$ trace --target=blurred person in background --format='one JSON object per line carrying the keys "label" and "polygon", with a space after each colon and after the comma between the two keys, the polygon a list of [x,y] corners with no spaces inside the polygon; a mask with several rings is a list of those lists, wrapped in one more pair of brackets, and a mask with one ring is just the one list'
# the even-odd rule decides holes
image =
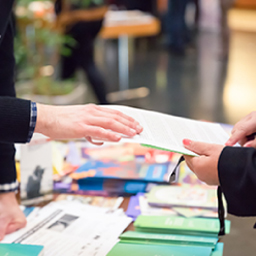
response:
{"label": "blurred person in background", "polygon": [[150,14],[156,15],[156,0],[146,0],[148,1],[142,0],[115,0],[117,1],[112,1],[112,3],[124,8],[128,10],[139,10],[143,12],[152,13]]}
{"label": "blurred person in background", "polygon": [[235,1],[236,0],[219,0],[220,7],[221,13],[221,20],[220,24],[221,28],[221,58],[226,59],[228,56],[229,49],[230,33],[228,25],[228,12],[233,5]]}
{"label": "blurred person in background", "polygon": [[71,51],[67,56],[61,55],[61,79],[70,79],[74,77],[76,71],[80,68],[85,72],[89,81],[100,104],[108,104],[106,97],[106,85],[102,76],[95,63],[94,56],[94,45],[95,39],[102,27],[103,21],[107,8],[103,0],[56,0],[55,5],[55,9],[57,16],[57,26],[67,35],[75,39],[74,46],[68,45],[64,46]]}
{"label": "blurred person in background", "polygon": [[189,0],[178,0],[180,1],[173,0],[169,0],[168,3],[167,22],[167,31],[170,50],[174,53],[178,55],[183,55],[185,52],[185,48],[187,44],[190,39],[190,37],[185,17],[186,15],[186,11],[187,5],[189,2]]}

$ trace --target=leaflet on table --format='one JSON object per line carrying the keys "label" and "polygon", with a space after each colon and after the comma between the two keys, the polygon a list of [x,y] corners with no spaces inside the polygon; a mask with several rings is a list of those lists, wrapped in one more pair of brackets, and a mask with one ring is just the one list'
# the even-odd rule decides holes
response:
{"label": "leaflet on table", "polygon": [[165,208],[150,206],[147,199],[146,194],[142,193],[138,193],[136,196],[132,196],[130,199],[126,213],[126,215],[130,217],[134,220],[140,215],[162,216],[173,216],[178,215],[186,217],[198,217],[217,218],[218,216],[218,212],[214,210],[204,209],[200,208],[182,207],[175,207]]}
{"label": "leaflet on table", "polygon": [[139,109],[125,106],[110,105],[108,106],[104,106],[112,109],[118,110],[134,118],[141,124],[144,129],[141,134],[137,135],[132,138],[129,138],[129,141],[135,142],[150,146],[188,155],[196,156],[195,153],[184,148],[182,141],[185,138],[197,141],[220,144],[223,144],[228,140],[229,136],[221,126],[220,124],[193,120],[191,119],[169,115],[157,112]]}
{"label": "leaflet on table", "polygon": [[161,185],[153,188],[147,195],[148,202],[151,206],[166,207],[174,207],[172,206],[181,207],[179,206],[188,207],[193,207],[218,210],[218,201],[217,197],[216,188],[211,188],[207,189],[203,187],[197,186],[169,186]]}
{"label": "leaflet on table", "polygon": [[118,209],[121,204],[122,203],[124,198],[122,197],[113,197],[93,196],[86,196],[78,195],[72,194],[74,195],[68,194],[61,194],[54,200],[57,201],[65,200],[70,201],[76,201],[81,203],[99,207],[103,207],[108,208],[114,210]]}
{"label": "leaflet on table", "polygon": [[119,236],[123,231],[131,222],[131,218],[126,217],[121,209],[111,211],[107,208],[97,207],[82,204],[77,202],[60,201],[58,202],[54,202],[43,208],[34,215],[33,212],[29,215],[28,222],[26,227],[5,237],[2,243],[13,243],[30,244],[43,245],[45,249],[45,255],[50,256],[64,256],[87,255],[93,255],[97,256],[102,255],[106,255],[109,250],[114,246]]}

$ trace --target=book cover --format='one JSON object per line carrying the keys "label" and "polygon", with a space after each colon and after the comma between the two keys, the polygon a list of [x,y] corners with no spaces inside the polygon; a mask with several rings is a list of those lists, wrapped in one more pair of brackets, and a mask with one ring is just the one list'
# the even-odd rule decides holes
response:
{"label": "book cover", "polygon": [[[135,221],[137,217],[141,214],[139,199],[139,197],[140,193],[134,196],[131,196],[129,202],[126,212],[126,215],[130,217]],[[142,192],[141,194],[143,194]]]}
{"label": "book cover", "polygon": [[179,246],[157,245],[153,245],[133,244],[121,243],[117,243],[107,255],[108,256],[121,256],[119,255],[126,256],[154,256],[158,255],[165,256],[189,256],[187,255],[196,256],[210,256],[212,251],[213,250],[209,247],[185,246]]}
{"label": "book cover", "polygon": [[48,138],[40,134],[35,134],[29,144],[21,145],[20,150],[20,180],[21,178],[20,187],[20,193],[23,206],[24,205],[30,205],[45,201],[51,200],[53,197],[52,193],[53,189],[53,181],[52,177],[53,173],[52,162],[52,156],[51,143]]}
{"label": "book cover", "polygon": [[[175,216],[144,216],[140,215],[134,223],[135,229],[137,231],[146,232],[159,233],[182,234],[193,235],[214,236],[218,236],[219,228],[219,219],[203,218],[187,218]],[[230,233],[230,221],[226,220],[225,219],[226,233]]]}
{"label": "book cover", "polygon": [[3,256],[43,256],[43,251],[44,247],[40,245],[36,245],[18,244],[13,243],[9,244],[6,244],[0,243],[0,255]]}
{"label": "book cover", "polygon": [[71,142],[64,146],[63,150],[60,143],[54,149],[66,152],[63,156],[64,161],[63,166],[63,171],[54,175],[55,179],[54,190],[58,192],[75,193],[87,194],[88,191],[94,192],[97,195],[103,195],[104,192],[108,195],[115,195],[113,194],[124,195],[135,194],[139,192],[146,192],[148,184],[152,183],[168,183],[168,177],[176,161],[174,153],[147,148],[135,143],[129,143],[111,144],[107,143],[101,147],[92,146],[87,143]]}
{"label": "book cover", "polygon": [[177,206],[188,207],[203,208],[217,210],[218,206],[217,193],[215,188],[207,189],[203,187],[195,186],[168,186],[160,185],[162,186],[157,186],[153,188],[147,195],[149,205],[161,207],[170,207]]}

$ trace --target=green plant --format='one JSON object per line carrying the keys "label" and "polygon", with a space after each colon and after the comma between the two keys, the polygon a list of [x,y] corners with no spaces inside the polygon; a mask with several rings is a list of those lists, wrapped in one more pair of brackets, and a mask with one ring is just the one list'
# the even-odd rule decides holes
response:
{"label": "green plant", "polygon": [[[64,45],[75,45],[75,40],[58,32],[54,27],[54,19],[53,6],[51,2],[43,0],[39,1],[31,0],[19,0],[16,5],[17,34],[15,41],[15,54],[17,66],[17,77],[18,81],[30,81],[32,85],[32,93],[54,95],[69,93],[75,83],[71,81],[63,82],[57,80],[56,68],[58,65],[60,54],[69,55],[71,50]],[[39,5],[43,3],[47,8],[43,9],[44,5],[37,12],[35,3]]]}

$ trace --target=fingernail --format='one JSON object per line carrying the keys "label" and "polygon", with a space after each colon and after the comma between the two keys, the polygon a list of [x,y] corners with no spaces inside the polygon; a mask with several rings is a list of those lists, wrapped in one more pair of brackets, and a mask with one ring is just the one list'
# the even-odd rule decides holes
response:
{"label": "fingernail", "polygon": [[252,144],[251,143],[247,143],[243,146],[246,147],[252,147]]}
{"label": "fingernail", "polygon": [[230,146],[231,144],[230,140],[226,140],[228,141],[224,144],[227,146]]}
{"label": "fingernail", "polygon": [[183,143],[185,146],[189,146],[190,145],[192,141],[188,139],[183,139]]}
{"label": "fingernail", "polygon": [[130,133],[135,135],[137,133],[136,130],[132,129],[130,129]]}
{"label": "fingernail", "polygon": [[116,140],[120,140],[121,138],[121,136],[116,134],[115,137]]}
{"label": "fingernail", "polygon": [[142,130],[142,126],[138,125],[137,124],[136,129],[137,131],[141,131]]}

